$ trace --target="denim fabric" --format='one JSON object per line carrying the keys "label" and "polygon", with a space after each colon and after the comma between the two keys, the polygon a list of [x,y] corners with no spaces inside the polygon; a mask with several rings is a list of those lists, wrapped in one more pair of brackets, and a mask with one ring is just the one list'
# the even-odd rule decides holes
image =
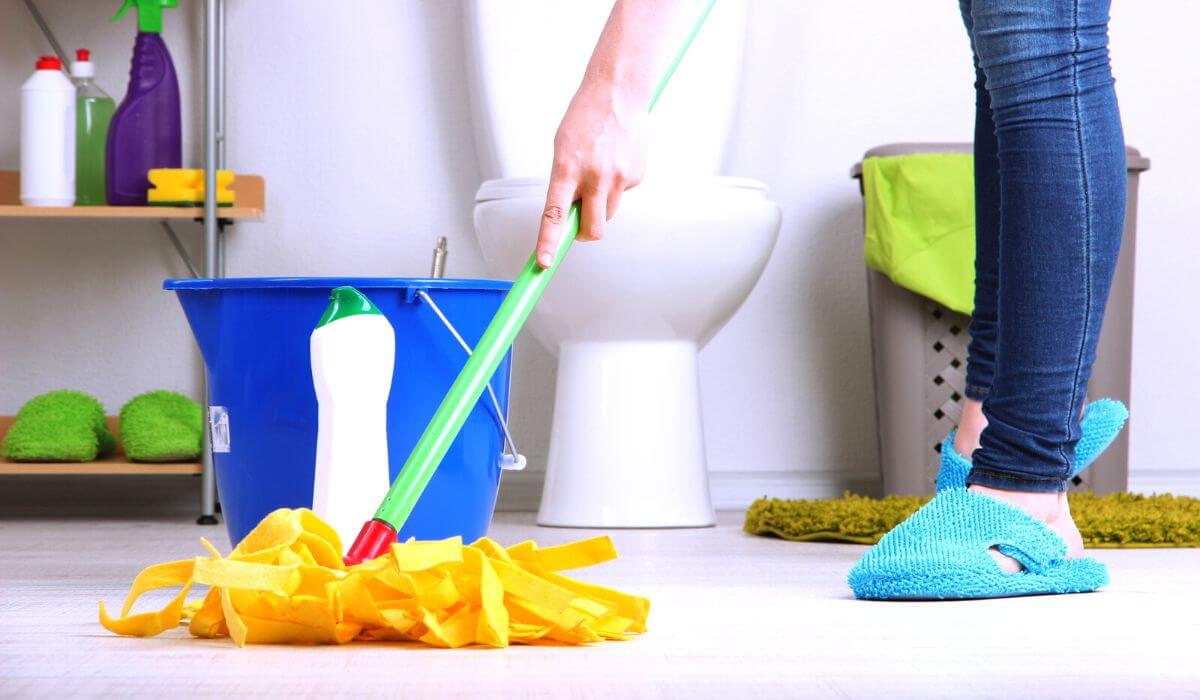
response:
{"label": "denim fabric", "polygon": [[966,394],[982,401],[987,422],[967,483],[1014,490],[1047,492],[1062,491],[1073,468],[1075,446],[1080,436],[1079,420],[1121,240],[1125,208],[1126,164],[1122,130],[1109,61],[1107,27],[1110,0],[959,0],[976,65],[977,110],[975,140],[977,243],[975,308],[971,322]]}

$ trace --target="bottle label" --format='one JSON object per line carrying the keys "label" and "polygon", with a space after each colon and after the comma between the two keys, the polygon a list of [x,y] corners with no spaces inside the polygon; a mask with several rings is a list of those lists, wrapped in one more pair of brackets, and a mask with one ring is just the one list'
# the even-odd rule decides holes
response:
{"label": "bottle label", "polygon": [[226,407],[220,406],[210,406],[208,412],[209,434],[212,453],[230,453],[230,436],[229,415]]}

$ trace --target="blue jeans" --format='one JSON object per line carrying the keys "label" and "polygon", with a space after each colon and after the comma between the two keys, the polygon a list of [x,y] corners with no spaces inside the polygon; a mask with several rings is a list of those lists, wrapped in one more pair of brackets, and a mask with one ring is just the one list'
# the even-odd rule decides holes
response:
{"label": "blue jeans", "polygon": [[974,154],[977,239],[975,309],[971,320],[966,395],[981,401],[987,422],[967,483],[1020,491],[1053,492],[1065,490],[1080,433],[1079,421],[1122,236],[1126,188],[1126,165],[1123,135],[1109,61],[1107,32],[1109,0],[959,0],[975,61],[977,106]]}

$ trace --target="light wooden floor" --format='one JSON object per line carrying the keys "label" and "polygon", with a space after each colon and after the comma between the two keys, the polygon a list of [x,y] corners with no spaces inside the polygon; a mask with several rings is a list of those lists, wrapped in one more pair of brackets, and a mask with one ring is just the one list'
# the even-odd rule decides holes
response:
{"label": "light wooden floor", "polygon": [[[445,650],[362,644],[340,648],[234,647],[229,642],[189,639],[184,630],[152,640],[110,636],[96,623],[96,600],[119,604],[133,575],[145,564],[201,554],[197,537],[203,533],[228,550],[223,529],[198,527],[183,519],[2,519],[0,532],[0,696],[128,695],[253,697],[258,695],[325,696],[588,698],[947,697],[1169,697],[1200,693],[1200,553],[1195,550],[1102,551],[1096,555],[1108,563],[1115,583],[1099,594],[956,603],[875,603],[854,601],[843,582],[861,547],[785,542],[742,535],[740,514],[729,513],[715,530],[613,531],[621,559],[581,573],[583,578],[644,593],[653,601],[649,633],[636,641],[583,648],[514,647],[506,650]],[[492,535],[506,544],[531,537],[546,545],[580,538],[592,532],[536,528],[528,514],[500,514]]]}

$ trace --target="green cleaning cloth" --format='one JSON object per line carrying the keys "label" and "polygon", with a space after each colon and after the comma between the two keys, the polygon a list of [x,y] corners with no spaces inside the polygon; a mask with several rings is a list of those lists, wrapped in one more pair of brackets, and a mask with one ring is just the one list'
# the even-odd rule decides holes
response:
{"label": "green cleaning cloth", "polygon": [[104,406],[95,398],[83,392],[68,390],[56,390],[38,396],[25,403],[18,412],[6,436],[0,451],[6,459],[17,462],[81,462],[92,461],[113,451],[116,446],[115,436],[106,427]]}
{"label": "green cleaning cloth", "polygon": [[[795,541],[815,541],[872,544],[927,502],[929,497],[893,496],[877,499],[848,493],[837,499],[811,500],[760,499],[754,502],[747,512],[744,529],[748,534],[773,536]],[[1098,496],[1090,492],[1068,493],[1071,512],[1087,548],[1131,548],[1200,547],[1200,499],[1166,494],[1148,496],[1124,493],[1116,493]]]}
{"label": "green cleaning cloth", "polygon": [[124,405],[120,414],[120,434],[128,460],[140,462],[167,462],[192,460],[198,458],[202,450],[203,414],[201,406],[193,400],[176,392],[160,390],[145,393],[133,398]]}
{"label": "green cleaning cloth", "polygon": [[866,264],[889,277],[897,284],[964,314],[973,310],[975,239],[973,162],[971,154],[925,154],[864,158],[862,169],[866,221],[864,255]]}

